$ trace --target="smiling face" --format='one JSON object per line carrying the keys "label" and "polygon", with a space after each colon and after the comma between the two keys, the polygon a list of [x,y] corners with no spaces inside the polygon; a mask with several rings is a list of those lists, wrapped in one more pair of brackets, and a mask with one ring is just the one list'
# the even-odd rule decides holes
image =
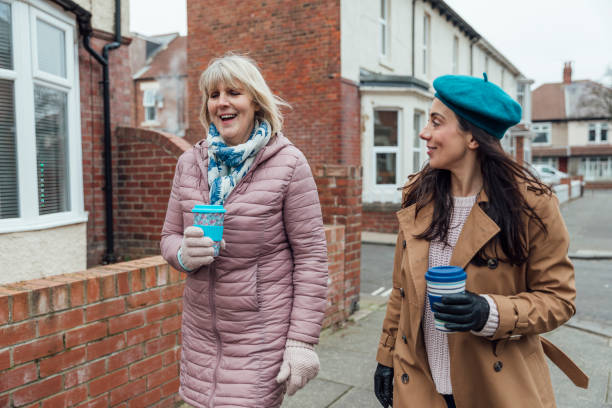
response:
{"label": "smiling face", "polygon": [[255,103],[249,94],[241,86],[227,86],[224,84],[220,84],[210,91],[208,95],[207,105],[208,113],[210,120],[216,127],[226,144],[230,146],[241,144],[247,141],[253,128],[255,113],[258,110]]}
{"label": "smiling face", "polygon": [[439,100],[435,98],[431,106],[429,119],[426,125],[419,134],[420,138],[426,141],[429,164],[432,168],[449,170],[452,172],[456,172],[468,166],[472,166],[476,157],[476,151],[478,144],[469,131],[467,132],[460,129],[456,114]]}

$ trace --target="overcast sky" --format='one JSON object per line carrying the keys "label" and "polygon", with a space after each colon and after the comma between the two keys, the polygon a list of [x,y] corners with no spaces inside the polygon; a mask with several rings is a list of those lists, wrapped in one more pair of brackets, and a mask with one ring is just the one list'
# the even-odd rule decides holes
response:
{"label": "overcast sky", "polygon": [[[456,12],[503,54],[526,76],[535,80],[534,88],[545,82],[560,82],[562,78],[563,61],[573,61],[573,79],[602,79],[607,67],[612,68],[612,0],[445,0]],[[148,35],[176,32],[187,35],[186,0],[130,0],[130,30]]]}

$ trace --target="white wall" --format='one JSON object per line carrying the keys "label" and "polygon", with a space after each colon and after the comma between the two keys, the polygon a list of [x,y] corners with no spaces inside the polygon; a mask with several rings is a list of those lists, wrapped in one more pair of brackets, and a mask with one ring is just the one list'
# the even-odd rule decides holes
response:
{"label": "white wall", "polygon": [[[115,32],[114,24],[115,14],[115,0],[74,0],[78,5],[92,13],[92,19],[91,23],[93,28],[111,33]],[[121,29],[123,37],[129,33],[129,0],[121,0]]]}
{"label": "white wall", "polygon": [[3,284],[74,272],[86,269],[86,223],[77,224],[42,230],[9,233],[0,235],[0,284]]}

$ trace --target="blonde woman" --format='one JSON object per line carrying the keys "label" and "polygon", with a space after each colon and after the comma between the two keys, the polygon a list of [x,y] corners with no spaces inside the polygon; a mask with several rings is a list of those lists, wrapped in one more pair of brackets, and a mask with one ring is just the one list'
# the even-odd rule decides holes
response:
{"label": "blonde woman", "polygon": [[[200,117],[208,136],[179,158],[162,235],[161,247],[164,258],[173,266],[187,275],[184,297],[180,394],[187,403],[197,407],[279,407],[285,391],[291,395],[317,375],[319,362],[313,347],[318,341],[326,304],[327,252],[318,194],[309,166],[303,154],[280,132],[283,121],[279,107],[285,103],[271,92],[254,61],[245,56],[230,54],[212,61],[199,80],[203,102]],[[195,204],[218,204],[226,209],[223,247],[215,257],[211,239],[202,236],[202,230],[194,226],[191,211]]]}

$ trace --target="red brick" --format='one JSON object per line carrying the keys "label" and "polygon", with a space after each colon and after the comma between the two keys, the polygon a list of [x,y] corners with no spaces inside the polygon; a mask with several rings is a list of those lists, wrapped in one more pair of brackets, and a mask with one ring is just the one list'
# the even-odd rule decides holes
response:
{"label": "red brick", "polygon": [[150,267],[145,269],[145,282],[146,288],[151,288],[156,286],[157,284],[157,276],[156,267]]}
{"label": "red brick", "polygon": [[0,395],[0,407],[5,408],[11,407],[10,406],[10,394],[6,394],[4,395]]}
{"label": "red brick", "polygon": [[176,300],[175,302],[164,303],[150,308],[146,310],[146,319],[148,323],[150,323],[169,317],[177,315],[178,311]]}
{"label": "red brick", "polygon": [[86,308],[86,321],[89,322],[98,320],[121,314],[125,312],[125,303],[123,299],[115,299],[113,300],[107,301],[90,306]]}
{"label": "red brick", "polygon": [[108,371],[111,372],[117,369],[125,366],[135,361],[142,359],[144,355],[143,350],[141,346],[137,346],[120,352],[107,358],[108,362]]}
{"label": "red brick", "polygon": [[157,339],[154,339],[146,343],[145,349],[146,351],[146,355],[151,355],[156,354],[162,351],[172,348],[177,345],[177,334],[170,334],[172,335],[163,336]]}
{"label": "red brick", "polygon": [[83,386],[61,393],[55,396],[51,397],[47,399],[42,402],[42,408],[63,408],[76,405],[78,403],[84,401],[87,397],[87,388],[84,384]]}
{"label": "red brick", "polygon": [[91,381],[89,385],[89,390],[90,396],[96,396],[102,393],[106,392],[119,386],[127,382],[128,380],[128,369],[123,369]]}
{"label": "red brick", "polygon": [[175,285],[164,287],[161,291],[161,300],[163,301],[167,301],[173,299],[181,298],[183,294],[184,286],[183,284],[173,284]]}
{"label": "red brick", "polygon": [[62,389],[62,376],[56,376],[46,380],[40,381],[34,384],[25,387],[13,392],[13,404],[16,406],[20,406],[38,400],[50,395],[57,393]]}
{"label": "red brick", "polygon": [[129,274],[126,272],[117,275],[117,283],[118,295],[124,295],[128,294],[130,289],[129,286]]}
{"label": "red brick", "polygon": [[12,308],[11,321],[16,322],[21,321],[28,318],[30,314],[29,311],[29,292],[22,292],[15,294],[11,295],[12,301]]}
{"label": "red brick", "polygon": [[96,322],[70,331],[65,334],[66,338],[66,347],[70,348],[71,347],[101,338],[107,336],[107,323],[103,322]]}
{"label": "red brick", "polygon": [[2,351],[0,351],[0,371],[9,368],[11,364],[10,363],[10,349],[6,349]]}
{"label": "red brick", "polygon": [[70,307],[70,298],[69,294],[68,285],[63,285],[61,286],[54,286],[51,290],[52,297],[51,298],[51,308],[53,311],[57,311],[66,309]]}
{"label": "red brick", "polygon": [[177,315],[166,319],[162,322],[162,334],[166,334],[181,329],[182,318],[181,315]]}
{"label": "red brick", "polygon": [[0,375],[0,393],[23,385],[36,380],[38,376],[37,375],[37,368],[35,363],[31,363],[23,366],[13,368],[8,372]]}
{"label": "red brick", "polygon": [[87,401],[86,403],[81,404],[75,408],[108,408],[109,406],[109,396],[110,395],[106,394],[95,399]]}
{"label": "red brick", "polygon": [[110,396],[110,402],[112,406],[114,406],[129,399],[133,398],[138,395],[143,394],[146,390],[146,381],[145,378],[135,381],[130,382],[111,391]]}
{"label": "red brick", "polygon": [[63,349],[63,345],[62,334],[52,336],[15,347],[13,355],[13,362],[15,365],[57,353]]}
{"label": "red brick", "polygon": [[158,323],[150,325],[144,327],[127,332],[127,343],[129,347],[135,344],[144,342],[145,341],[159,336],[161,327],[162,326]]}
{"label": "red brick", "polygon": [[87,360],[93,360],[105,355],[121,350],[125,347],[125,339],[123,333],[115,336],[106,338],[102,340],[92,343],[87,346]]}
{"label": "red brick", "polygon": [[83,324],[83,309],[76,309],[65,312],[52,314],[38,320],[38,332],[39,336],[43,336],[60,331],[65,331],[67,330]]}
{"label": "red brick", "polygon": [[65,374],[65,388],[70,388],[76,385],[84,383],[102,375],[106,372],[105,367],[105,361],[101,361],[93,362]]}
{"label": "red brick", "polygon": [[160,370],[150,374],[146,377],[147,379],[147,389],[151,389],[156,387],[173,379],[178,378],[179,374],[179,366],[177,362],[171,365]]}
{"label": "red brick", "polygon": [[0,295],[0,325],[2,325],[8,323],[9,319],[9,297],[5,295]]}
{"label": "red brick", "polygon": [[0,349],[5,347],[10,346],[32,339],[36,337],[36,325],[34,321],[29,321],[23,323],[0,327]]}
{"label": "red brick", "polygon": [[127,303],[130,309],[140,308],[145,306],[149,306],[160,302],[160,298],[161,290],[159,289],[149,291],[131,295],[127,297]]}
{"label": "red brick", "polygon": [[138,311],[132,313],[126,314],[109,320],[109,333],[113,334],[118,332],[130,330],[142,326],[145,322],[145,316],[143,311]]}
{"label": "red brick", "polygon": [[177,393],[178,393],[180,382],[179,378],[175,378],[175,379],[170,381],[166,383],[160,387],[161,393],[161,397],[163,398],[170,395]]}
{"label": "red brick", "polygon": [[87,303],[92,303],[97,301],[100,300],[100,286],[99,282],[97,278],[86,279]]}
{"label": "red brick", "polygon": [[129,408],[143,408],[148,407],[154,403],[160,400],[162,395],[160,388],[157,388],[130,400],[128,403]]}
{"label": "red brick", "polygon": [[158,355],[138,362],[131,365],[129,368],[130,379],[135,379],[154,371],[158,370],[162,368],[162,356]]}
{"label": "red brick", "polygon": [[142,291],[145,287],[144,280],[144,273],[140,270],[135,270],[130,273],[131,288],[131,292],[133,293]]}
{"label": "red brick", "polygon": [[77,281],[79,282],[74,282],[70,284],[70,301],[71,307],[75,307],[83,305],[85,302],[85,294],[84,296],[85,285],[83,281]]}
{"label": "red brick", "polygon": [[115,284],[114,274],[110,276],[106,276],[99,279],[100,284],[102,292],[102,298],[106,299],[113,298],[116,296]]}
{"label": "red brick", "polygon": [[180,347],[176,347],[175,349],[167,351],[162,354],[163,364],[165,366],[171,364],[176,361],[180,360],[181,353],[181,349]]}
{"label": "red brick", "polygon": [[70,368],[85,362],[86,352],[85,347],[69,350],[52,357],[40,361],[40,377],[45,377]]}

